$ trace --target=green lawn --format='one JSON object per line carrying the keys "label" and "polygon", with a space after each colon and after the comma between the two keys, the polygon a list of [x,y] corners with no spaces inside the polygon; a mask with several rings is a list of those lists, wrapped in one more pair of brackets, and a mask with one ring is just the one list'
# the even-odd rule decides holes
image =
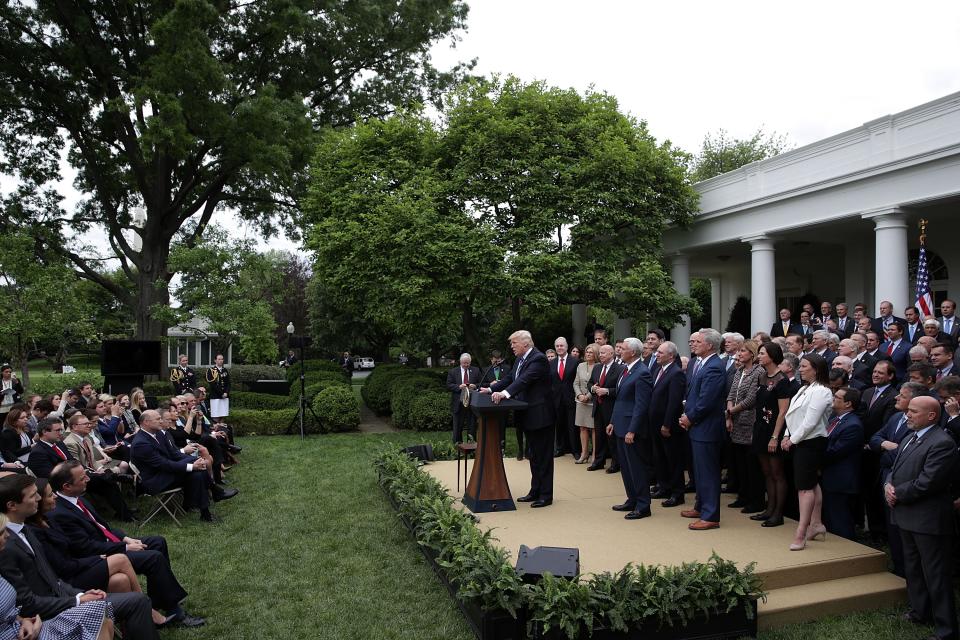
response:
{"label": "green lawn", "polygon": [[[472,633],[377,486],[370,459],[382,446],[400,446],[448,437],[444,434],[397,433],[372,435],[342,434],[310,437],[303,443],[296,437],[251,437],[243,440],[242,464],[229,473],[233,486],[242,490],[239,497],[213,507],[223,521],[215,525],[200,524],[195,513],[188,516],[189,524],[179,529],[164,519],[148,524],[147,531],[165,535],[170,540],[174,567],[190,594],[187,604],[190,612],[209,617],[208,625],[200,630],[163,631],[164,639],[210,638],[371,640],[383,638],[470,640]],[[899,620],[900,608],[795,626],[760,635],[765,640],[837,639],[896,640],[922,636],[921,630]]]}

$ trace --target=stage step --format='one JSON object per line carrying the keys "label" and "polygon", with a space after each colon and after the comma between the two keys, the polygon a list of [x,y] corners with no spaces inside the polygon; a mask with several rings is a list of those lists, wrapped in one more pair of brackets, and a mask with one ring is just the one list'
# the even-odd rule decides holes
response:
{"label": "stage step", "polygon": [[887,556],[881,552],[873,550],[856,556],[830,558],[817,562],[785,567],[776,567],[756,572],[764,581],[764,588],[769,591],[826,581],[884,572],[887,571]]}
{"label": "stage step", "polygon": [[831,615],[838,615],[887,607],[906,601],[905,581],[891,573],[885,571],[769,590],[766,602],[759,603],[759,630],[765,630],[790,624],[818,619]]}

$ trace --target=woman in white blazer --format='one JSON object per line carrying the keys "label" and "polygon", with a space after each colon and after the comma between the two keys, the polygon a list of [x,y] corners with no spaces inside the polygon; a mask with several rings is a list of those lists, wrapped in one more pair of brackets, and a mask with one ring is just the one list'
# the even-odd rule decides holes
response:
{"label": "woman in white blazer", "polygon": [[791,400],[785,416],[785,429],[781,445],[783,450],[792,452],[795,484],[798,491],[800,517],[794,540],[789,549],[795,552],[804,549],[807,541],[818,537],[825,538],[826,529],[821,520],[822,494],[819,484],[819,476],[824,464],[828,440],[827,428],[832,408],[832,394],[829,388],[829,371],[825,358],[814,353],[803,355],[798,370],[804,385]]}

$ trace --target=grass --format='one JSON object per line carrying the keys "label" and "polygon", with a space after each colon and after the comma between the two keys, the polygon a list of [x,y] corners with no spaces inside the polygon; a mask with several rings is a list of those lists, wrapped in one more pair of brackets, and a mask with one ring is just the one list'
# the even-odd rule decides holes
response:
{"label": "grass", "polygon": [[[223,522],[204,526],[193,513],[181,529],[164,519],[150,523],[146,530],[168,537],[175,570],[189,593],[188,611],[209,618],[203,630],[165,630],[162,637],[173,640],[207,638],[256,639],[290,638],[352,640],[382,639],[469,640],[473,634],[377,486],[370,459],[383,446],[397,447],[448,438],[447,434],[392,433],[388,434],[341,434],[311,437],[303,442],[294,437],[251,437],[243,440],[242,464],[228,474],[241,495],[213,508]],[[813,637],[846,640],[894,640],[922,636],[921,630],[901,620],[902,607],[791,626],[760,634],[762,640],[808,640]]]}

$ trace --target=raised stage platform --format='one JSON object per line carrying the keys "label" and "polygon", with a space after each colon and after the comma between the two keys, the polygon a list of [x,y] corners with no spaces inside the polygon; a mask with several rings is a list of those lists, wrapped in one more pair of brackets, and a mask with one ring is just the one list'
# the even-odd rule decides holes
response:
{"label": "raised stage platform", "polygon": [[[828,534],[826,541],[812,541],[800,553],[787,550],[797,523],[788,519],[783,527],[764,529],[738,510],[723,508],[720,529],[698,532],[687,530],[690,520],[680,517],[681,507],[664,509],[654,500],[652,517],[636,521],[625,521],[622,514],[611,510],[611,506],[623,502],[624,492],[620,475],[586,471],[586,465],[575,465],[571,456],[556,459],[553,506],[532,510],[528,504],[517,503],[517,511],[477,514],[482,528],[493,528],[496,539],[515,557],[520,545],[579,547],[582,572],[616,571],[628,563],[674,565],[685,561],[708,560],[712,551],[743,566],[753,561],[769,595],[767,601],[759,605],[759,626],[760,630],[832,615],[879,608],[906,601],[905,582],[887,571],[886,555],[871,548]],[[424,469],[445,485],[451,496],[461,498],[464,485],[462,478],[457,492],[457,461],[430,462]],[[529,490],[529,463],[505,458],[505,468],[514,498]],[[724,494],[723,505],[735,498]],[[688,494],[687,506],[692,506],[692,494]]]}

